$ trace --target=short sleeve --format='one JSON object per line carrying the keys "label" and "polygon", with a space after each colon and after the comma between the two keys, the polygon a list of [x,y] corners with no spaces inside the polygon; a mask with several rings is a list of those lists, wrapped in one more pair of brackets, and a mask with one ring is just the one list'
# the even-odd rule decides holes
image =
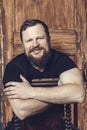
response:
{"label": "short sleeve", "polygon": [[59,71],[60,69],[60,74],[64,72],[65,71],[69,70],[73,68],[76,68],[78,66],[72,61],[74,60],[70,59],[67,55],[62,55],[62,56],[59,61],[59,69],[60,67]]}
{"label": "short sleeve", "polygon": [[21,81],[20,78],[21,71],[19,67],[18,69],[18,65],[17,67],[16,64],[12,63],[8,63],[6,66],[3,78],[3,84],[5,85],[7,82],[12,81]]}

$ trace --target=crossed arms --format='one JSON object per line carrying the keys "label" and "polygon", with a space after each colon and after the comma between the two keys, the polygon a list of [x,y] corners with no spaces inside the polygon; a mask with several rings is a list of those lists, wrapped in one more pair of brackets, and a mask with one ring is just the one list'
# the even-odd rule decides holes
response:
{"label": "crossed arms", "polygon": [[21,75],[20,76],[22,82],[16,82],[12,81],[5,84],[5,86],[7,86],[8,87],[4,89],[5,94],[7,97],[15,114],[22,120],[26,118],[27,116],[31,116],[39,113],[45,110],[53,104],[58,104],[71,103],[75,102],[80,103],[84,100],[85,94],[85,90],[83,84],[83,80],[82,76],[79,71],[78,68],[74,68],[72,69],[71,69],[62,73],[59,78],[58,85],[56,86],[51,87],[47,87],[43,88],[38,86],[39,87],[32,87],[28,81]]}

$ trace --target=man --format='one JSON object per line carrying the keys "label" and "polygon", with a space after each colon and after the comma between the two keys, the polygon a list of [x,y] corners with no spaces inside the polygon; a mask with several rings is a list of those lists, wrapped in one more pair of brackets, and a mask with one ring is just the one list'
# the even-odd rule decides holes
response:
{"label": "man", "polygon": [[[6,67],[3,80],[4,82],[5,87],[4,91],[10,103],[13,110],[13,111],[18,118],[22,120],[27,118],[28,117],[35,118],[45,112],[49,110],[53,104],[61,104],[56,107],[61,114],[62,104],[69,103],[74,103],[72,102],[81,103],[84,99],[85,93],[83,85],[83,80],[79,70],[73,61],[66,55],[50,48],[50,38],[49,31],[47,25],[43,22],[39,20],[37,20],[32,19],[24,22],[22,26],[21,25],[20,35],[24,50],[25,53],[21,54],[8,63]],[[52,78],[58,78],[58,82],[57,85],[53,86],[49,86],[43,87],[39,86],[35,87],[32,87],[31,82],[32,84],[32,80],[37,79],[43,79]],[[43,130],[51,130],[51,128],[46,128]],[[42,127],[41,129],[38,130],[42,130]],[[59,130],[58,127],[57,130]]]}

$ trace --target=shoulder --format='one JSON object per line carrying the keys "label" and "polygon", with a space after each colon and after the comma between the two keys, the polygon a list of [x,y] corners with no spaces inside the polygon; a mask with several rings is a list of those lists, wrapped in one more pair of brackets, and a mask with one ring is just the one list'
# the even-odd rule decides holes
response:
{"label": "shoulder", "polygon": [[22,53],[18,55],[12,59],[9,63],[14,62],[20,62],[26,59],[26,57],[25,53]]}
{"label": "shoulder", "polygon": [[52,49],[51,51],[52,53],[52,59],[54,63],[59,64],[57,65],[63,68],[61,69],[66,68],[67,69],[77,67],[74,61],[66,54]]}
{"label": "shoulder", "polygon": [[6,66],[12,66],[17,65],[15,66],[21,65],[27,62],[27,58],[25,54],[23,53],[20,54],[15,57],[9,62],[8,62]]}
{"label": "shoulder", "polygon": [[10,81],[20,81],[20,74],[25,74],[26,72],[25,73],[26,67],[26,63],[24,61],[26,57],[24,53],[21,54],[13,58],[6,66],[4,71],[3,82],[4,84]]}
{"label": "shoulder", "polygon": [[80,70],[76,67],[77,68],[73,68],[69,70],[65,71],[62,73],[61,72],[59,79],[60,77],[61,82],[66,83],[78,83],[82,84],[83,82],[82,74],[81,74]]}
{"label": "shoulder", "polygon": [[76,65],[72,60],[73,59],[68,58],[70,57],[68,56],[67,55],[63,53],[52,49],[51,52],[51,58],[50,63],[49,63],[52,69],[50,70],[53,70],[53,73],[58,76],[64,72],[73,68],[74,68],[78,67]]}
{"label": "shoulder", "polygon": [[66,54],[63,53],[59,51],[52,49],[51,48],[51,52],[52,56],[57,57],[65,56]]}
{"label": "shoulder", "polygon": [[62,52],[52,49],[51,48],[51,53],[54,60],[63,61],[67,59],[71,60],[68,55]]}
{"label": "shoulder", "polygon": [[23,53],[15,57],[9,62],[6,64],[5,69],[5,74],[8,73],[16,73],[25,72],[27,68],[28,63],[29,65],[28,60],[25,54]]}

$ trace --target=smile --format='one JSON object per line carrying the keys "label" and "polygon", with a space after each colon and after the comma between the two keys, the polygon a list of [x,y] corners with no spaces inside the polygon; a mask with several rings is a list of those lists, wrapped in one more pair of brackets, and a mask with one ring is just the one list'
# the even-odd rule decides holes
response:
{"label": "smile", "polygon": [[34,49],[36,50],[32,51],[32,53],[37,54],[41,52],[43,50],[41,49]]}

